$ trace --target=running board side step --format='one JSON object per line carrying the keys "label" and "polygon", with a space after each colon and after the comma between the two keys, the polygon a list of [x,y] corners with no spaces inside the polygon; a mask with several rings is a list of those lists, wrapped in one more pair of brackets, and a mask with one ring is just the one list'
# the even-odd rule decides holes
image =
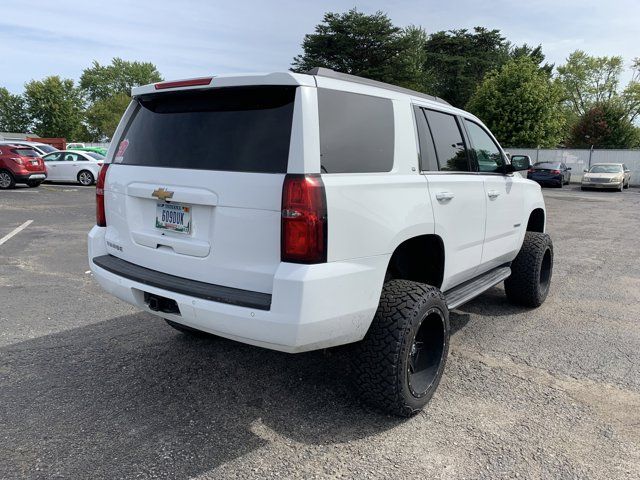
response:
{"label": "running board side step", "polygon": [[509,266],[505,265],[489,271],[471,280],[444,292],[446,302],[449,309],[452,310],[478,296],[484,292],[507,278],[511,275],[511,270]]}

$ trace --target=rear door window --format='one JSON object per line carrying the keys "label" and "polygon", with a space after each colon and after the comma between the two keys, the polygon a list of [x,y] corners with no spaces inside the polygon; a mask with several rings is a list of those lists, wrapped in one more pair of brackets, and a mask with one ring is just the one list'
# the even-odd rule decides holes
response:
{"label": "rear door window", "polygon": [[432,110],[425,110],[426,115],[433,138],[438,159],[439,166],[439,170],[444,171],[455,171],[460,172],[471,171],[467,152],[460,127],[456,118],[454,115]]}
{"label": "rear door window", "polygon": [[388,172],[393,168],[394,148],[394,128],[393,105],[391,100],[382,98],[341,91],[319,88],[318,93],[321,164],[321,173],[349,173]]}
{"label": "rear door window", "polygon": [[153,94],[139,98],[137,107],[118,142],[114,163],[133,165],[193,169],[218,170],[241,172],[286,173],[287,167],[296,86],[259,86],[255,87],[234,87]]}

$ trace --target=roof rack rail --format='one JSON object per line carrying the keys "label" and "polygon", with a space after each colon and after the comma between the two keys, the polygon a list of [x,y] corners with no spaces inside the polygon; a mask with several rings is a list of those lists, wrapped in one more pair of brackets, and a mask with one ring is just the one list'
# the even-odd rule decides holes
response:
{"label": "roof rack rail", "polygon": [[357,83],[394,91],[410,95],[423,98],[445,104],[450,106],[449,102],[438,97],[426,94],[402,87],[391,84],[353,75],[337,72],[331,69],[322,67],[315,67],[305,73],[309,75],[319,76]]}

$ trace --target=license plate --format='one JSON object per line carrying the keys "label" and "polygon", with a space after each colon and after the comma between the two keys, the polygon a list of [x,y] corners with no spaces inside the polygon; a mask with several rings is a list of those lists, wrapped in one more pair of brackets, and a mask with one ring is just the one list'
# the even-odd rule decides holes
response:
{"label": "license plate", "polygon": [[191,229],[191,206],[186,205],[163,203],[157,203],[156,212],[156,219],[155,224],[156,228],[185,234],[189,234]]}

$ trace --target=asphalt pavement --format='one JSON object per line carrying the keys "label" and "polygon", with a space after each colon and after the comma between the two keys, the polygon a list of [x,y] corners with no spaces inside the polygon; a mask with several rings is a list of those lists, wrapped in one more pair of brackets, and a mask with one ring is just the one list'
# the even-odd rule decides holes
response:
{"label": "asphalt pavement", "polygon": [[158,318],[142,313],[102,291],[88,271],[85,236],[94,222],[94,187],[47,185],[0,192],[0,239],[30,220],[30,224],[0,245],[0,478],[51,479],[180,478],[541,478],[640,479],[640,189],[616,192],[582,192],[577,188],[545,189],[549,231],[555,244],[555,264],[550,295],[542,307],[532,311],[508,305],[501,285],[452,313],[452,348],[442,383],[424,412],[408,420],[385,416],[358,403],[349,384],[345,348],[294,355],[266,350],[215,337],[193,338],[175,331]]}

